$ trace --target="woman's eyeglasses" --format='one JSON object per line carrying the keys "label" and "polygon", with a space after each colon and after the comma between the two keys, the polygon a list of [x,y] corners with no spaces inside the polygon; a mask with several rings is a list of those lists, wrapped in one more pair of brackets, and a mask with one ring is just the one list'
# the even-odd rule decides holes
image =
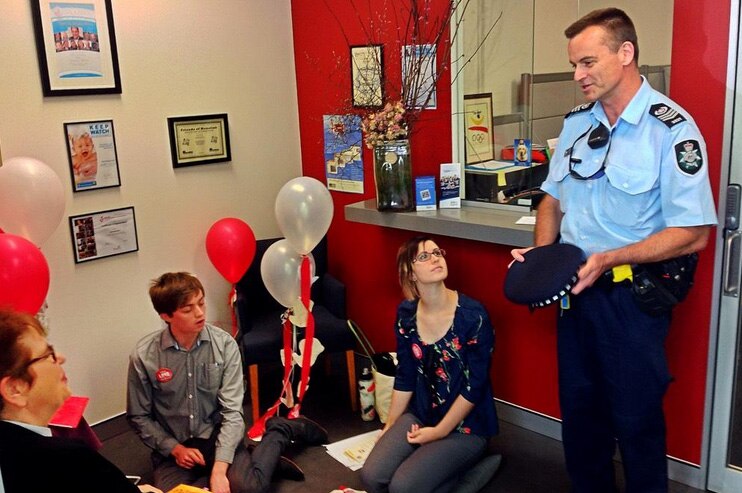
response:
{"label": "woman's eyeglasses", "polygon": [[[602,123],[594,129],[591,127],[577,138],[569,149],[569,172],[572,177],[579,180],[586,180],[601,177],[605,168],[607,157],[610,150],[611,136],[611,132]],[[592,149],[598,149],[608,145],[608,148],[600,168],[594,173],[588,176],[584,176],[575,170],[575,165],[582,163],[582,159],[573,157],[573,151],[576,144],[588,135],[587,145]]]}
{"label": "woman's eyeglasses", "polygon": [[40,356],[29,360],[16,371],[16,373],[21,374],[25,372],[29,368],[36,363],[49,359],[54,363],[57,363],[57,356],[53,346],[51,345],[47,345],[47,351]]}
{"label": "woman's eyeglasses", "polygon": [[445,250],[437,248],[430,252],[424,251],[419,253],[412,261],[413,263],[418,262],[425,262],[429,260],[432,256],[439,257],[444,257],[446,254]]}

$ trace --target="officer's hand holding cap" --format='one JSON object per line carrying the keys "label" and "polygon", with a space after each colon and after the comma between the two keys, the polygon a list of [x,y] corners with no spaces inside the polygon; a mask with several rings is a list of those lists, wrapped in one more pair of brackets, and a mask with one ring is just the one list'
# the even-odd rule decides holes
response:
{"label": "officer's hand holding cap", "polygon": [[528,305],[532,307],[544,307],[556,302],[569,293],[578,280],[577,273],[586,258],[585,253],[577,246],[565,243],[559,243],[535,248],[525,253],[523,262],[516,261],[512,263],[505,278],[504,291],[506,298],[514,303]]}

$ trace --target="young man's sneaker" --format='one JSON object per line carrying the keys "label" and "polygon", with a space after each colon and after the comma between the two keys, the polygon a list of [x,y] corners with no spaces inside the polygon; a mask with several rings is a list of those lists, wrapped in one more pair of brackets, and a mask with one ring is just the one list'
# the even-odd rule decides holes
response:
{"label": "young man's sneaker", "polygon": [[274,475],[284,479],[295,481],[305,481],[305,476],[303,470],[297,464],[287,457],[283,456],[280,456]]}
{"label": "young man's sneaker", "polygon": [[320,445],[328,443],[328,434],[325,428],[305,416],[300,416],[290,421],[301,425],[295,432],[294,439],[309,445]]}

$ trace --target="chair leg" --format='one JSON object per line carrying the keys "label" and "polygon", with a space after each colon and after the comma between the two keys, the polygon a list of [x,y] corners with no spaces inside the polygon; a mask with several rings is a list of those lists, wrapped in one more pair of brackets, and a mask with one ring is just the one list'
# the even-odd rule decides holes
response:
{"label": "chair leg", "polygon": [[355,355],[353,350],[348,350],[350,351],[346,351],[346,359],[348,370],[348,380],[349,390],[350,396],[351,408],[354,412],[359,410],[358,403],[358,393],[356,389],[355,360]]}
{"label": "chair leg", "polygon": [[256,423],[260,416],[259,405],[258,368],[256,363],[252,365],[249,365],[250,391],[253,422]]}

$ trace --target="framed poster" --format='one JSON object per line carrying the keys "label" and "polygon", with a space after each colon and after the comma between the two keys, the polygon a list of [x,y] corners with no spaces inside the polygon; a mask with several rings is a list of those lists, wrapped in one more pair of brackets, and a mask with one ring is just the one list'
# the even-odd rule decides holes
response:
{"label": "framed poster", "polygon": [[401,62],[403,99],[407,108],[437,109],[437,94],[435,85],[438,78],[436,66],[436,44],[423,44],[419,45],[403,45]]}
{"label": "framed poster", "polygon": [[381,45],[371,45],[369,46],[354,46],[350,47],[352,94],[352,107],[371,108],[378,108],[383,106],[383,53]]}
{"label": "framed poster", "polygon": [[492,93],[464,95],[465,148],[466,165],[489,161],[495,158],[494,146],[492,104]]}
{"label": "framed poster", "polygon": [[339,191],[351,193],[364,193],[364,174],[362,152],[361,116],[351,115],[345,115],[323,115],[324,154],[325,166],[325,175],[328,189],[332,191]]}
{"label": "framed poster", "polygon": [[59,96],[122,93],[121,86],[111,0],[80,0],[73,2],[66,0],[30,0],[34,26],[38,58],[44,96]]}
{"label": "framed poster", "polygon": [[231,161],[231,153],[227,113],[207,115],[179,117],[168,117],[168,124],[173,167],[181,167]]}
{"label": "framed poster", "polygon": [[134,207],[128,207],[68,217],[75,257],[75,263],[80,263],[111,256],[138,251],[138,243]]}
{"label": "framed poster", "polygon": [[113,121],[109,120],[68,123],[63,124],[67,142],[68,158],[70,166],[73,192],[76,192],[120,186],[120,176],[117,158]]}

